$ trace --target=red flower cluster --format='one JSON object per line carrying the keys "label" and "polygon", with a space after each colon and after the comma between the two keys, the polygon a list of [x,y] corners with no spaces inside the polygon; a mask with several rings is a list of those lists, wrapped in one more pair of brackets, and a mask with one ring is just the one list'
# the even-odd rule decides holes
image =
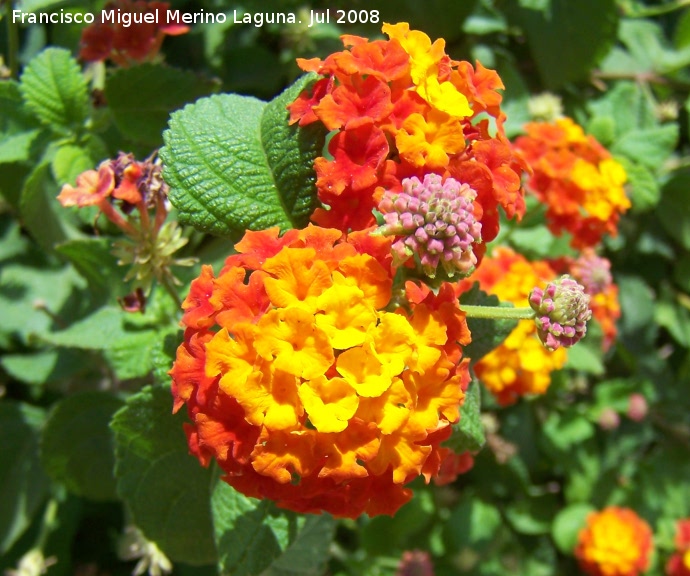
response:
{"label": "red flower cluster", "polygon": [[344,231],[364,229],[374,223],[372,209],[376,209],[385,191],[401,192],[403,178],[417,177],[421,182],[428,173],[452,178],[476,191],[474,214],[481,223],[483,241],[490,241],[497,235],[499,224],[498,206],[502,207],[509,217],[521,217],[525,209],[520,176],[528,167],[514,152],[503,131],[504,113],[500,110],[502,82],[496,72],[485,68],[478,62],[475,68],[469,62],[452,60],[444,51],[445,43],[441,38],[433,42],[422,32],[410,30],[407,23],[385,24],[382,31],[391,39],[372,41],[349,34],[341,37],[347,50],[330,55],[325,59],[297,60],[303,70],[324,76],[289,106],[291,122],[302,126],[319,121],[334,134],[327,148],[332,158],[320,157],[315,162],[318,197],[327,208],[318,208],[312,218],[316,223]]}
{"label": "red flower cluster", "polygon": [[80,45],[80,58],[86,61],[104,61],[108,59],[123,67],[128,66],[135,62],[150,61],[158,54],[165,35],[181,35],[188,31],[188,26],[175,24],[167,25],[154,23],[161,21],[161,15],[167,12],[170,4],[163,2],[148,2],[144,0],[115,0],[104,7],[103,11],[113,11],[121,16],[126,14],[126,19],[118,19],[114,22],[104,22],[100,19],[83,30]]}
{"label": "red flower cluster", "polygon": [[677,521],[676,530],[676,535],[675,539],[676,551],[667,562],[665,570],[667,576],[690,576],[690,519],[686,519]]}

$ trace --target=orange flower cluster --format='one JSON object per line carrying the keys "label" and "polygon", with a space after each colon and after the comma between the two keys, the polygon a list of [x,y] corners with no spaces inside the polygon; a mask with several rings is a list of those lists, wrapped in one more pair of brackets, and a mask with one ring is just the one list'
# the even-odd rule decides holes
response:
{"label": "orange flower cluster", "polygon": [[523,215],[525,208],[520,176],[527,168],[505,137],[503,127],[504,115],[500,108],[502,83],[496,72],[464,61],[454,61],[444,52],[445,42],[441,38],[432,43],[426,34],[410,29],[406,22],[393,25],[384,24],[383,31],[390,39],[371,41],[346,34],[342,39],[347,50],[330,55],[326,59],[298,60],[301,69],[324,76],[289,106],[291,122],[303,126],[318,121],[334,133],[328,148],[332,158],[320,157],[315,162],[318,197],[329,209],[318,208],[312,218],[318,224],[343,230],[360,230],[374,224],[372,210],[378,206],[384,191],[401,192],[403,179],[415,176],[422,182],[425,175],[432,173],[452,178],[476,191],[475,215],[481,224],[484,242],[494,239],[499,229],[498,205],[502,207],[510,218]]}
{"label": "orange flower cluster", "polygon": [[216,278],[210,266],[204,266],[183,305],[185,334],[171,373],[175,412],[186,404],[192,423],[186,427],[190,449],[204,465],[214,457],[225,472],[224,480],[245,495],[275,500],[280,506],[300,512],[326,512],[343,517],[394,513],[412,494],[404,485],[421,474],[429,481],[450,451],[439,446],[451,433],[451,423],[456,422],[469,379],[468,360],[462,360],[462,346],[471,339],[452,287],[445,283],[437,294],[409,288],[406,307],[393,308],[390,240],[362,231],[343,239],[339,230],[310,227],[305,230],[290,230],[279,238],[277,229],[247,233]]}
{"label": "orange flower cluster", "polygon": [[667,576],[690,576],[690,519],[686,519],[677,521],[675,542],[676,548],[676,552],[671,556],[666,565],[665,571]]}
{"label": "orange flower cluster", "polygon": [[165,2],[149,2],[145,0],[116,0],[105,5],[104,10],[118,14],[118,18],[111,22],[102,22],[100,19],[83,30],[80,43],[80,58],[88,62],[111,60],[120,66],[125,67],[137,62],[151,61],[158,53],[166,35],[180,35],[186,33],[188,29],[187,25],[168,24],[158,24],[154,22],[164,22],[169,5]]}
{"label": "orange flower cluster", "polygon": [[[561,347],[551,353],[544,348],[537,336],[537,326],[533,320],[521,320],[504,342],[477,362],[474,368],[477,377],[494,395],[501,405],[513,404],[519,397],[528,394],[544,394],[551,382],[551,372],[563,367],[567,359],[567,351]],[[477,280],[481,289],[519,307],[529,306],[528,295],[535,286],[544,286],[556,277],[555,271],[545,262],[530,262],[523,256],[506,247],[497,247],[469,279],[464,280],[459,284],[462,290],[469,289]]]}
{"label": "orange flower cluster", "polygon": [[590,576],[637,576],[648,569],[653,546],[652,532],[648,524],[630,509],[611,506],[588,516],[587,526],[580,531],[575,551],[575,555],[583,571]]}
{"label": "orange flower cluster", "polygon": [[547,207],[547,219],[550,230],[558,236],[565,231],[572,233],[572,246],[579,249],[598,244],[604,234],[616,235],[619,218],[631,205],[623,187],[627,177],[624,169],[594,137],[585,135],[583,129],[569,118],[561,118],[552,123],[530,123],[525,126],[527,134],[516,139],[514,146],[522,154],[533,170],[527,186]]}

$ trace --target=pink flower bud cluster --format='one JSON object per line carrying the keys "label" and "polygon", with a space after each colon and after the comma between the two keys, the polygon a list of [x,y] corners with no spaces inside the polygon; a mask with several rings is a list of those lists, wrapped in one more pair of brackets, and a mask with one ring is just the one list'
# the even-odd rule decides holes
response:
{"label": "pink flower bud cluster", "polygon": [[379,205],[379,210],[383,213],[385,222],[380,230],[381,234],[400,236],[392,246],[395,265],[400,265],[414,256],[427,276],[433,279],[440,264],[450,278],[458,274],[466,277],[478,262],[471,245],[481,240],[481,224],[475,219],[473,203],[477,192],[469,186],[449,177],[444,182],[438,174],[426,174],[422,183],[416,176],[402,180],[403,191],[399,193],[386,192]]}
{"label": "pink flower bud cluster", "polygon": [[586,333],[586,325],[592,315],[589,305],[590,297],[585,292],[584,287],[567,275],[565,275],[555,281],[549,283],[544,290],[537,288],[533,289],[529,296],[530,305],[537,315],[535,320],[539,337],[546,348],[552,351],[557,349],[561,346],[568,347],[572,346],[584,337]]}

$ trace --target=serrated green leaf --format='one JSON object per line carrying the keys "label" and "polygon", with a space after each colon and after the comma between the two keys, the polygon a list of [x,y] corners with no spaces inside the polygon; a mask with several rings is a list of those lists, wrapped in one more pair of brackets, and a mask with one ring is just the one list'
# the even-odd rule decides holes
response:
{"label": "serrated green leaf", "polygon": [[484,427],[481,421],[481,406],[480,387],[478,381],[473,381],[469,385],[465,393],[465,399],[460,411],[460,418],[458,422],[452,425],[452,434],[443,444],[458,454],[468,451],[475,452],[479,451],[485,443]]}
{"label": "serrated green leaf", "polygon": [[586,519],[589,514],[596,509],[591,505],[579,503],[580,504],[573,504],[558,512],[553,521],[551,529],[551,534],[556,545],[561,552],[566,555],[572,555],[576,545],[579,532],[585,525]]}
{"label": "serrated green leaf", "polygon": [[105,96],[117,127],[128,138],[153,146],[159,146],[163,143],[162,134],[167,124],[170,113],[193,101],[217,91],[217,83],[200,77],[194,73],[177,69],[163,65],[147,63],[130,68],[120,68],[108,78],[105,90]]}
{"label": "serrated green leaf", "polygon": [[523,26],[535,61],[546,86],[552,89],[559,88],[569,82],[583,80],[605,55],[616,40],[618,14],[615,0],[580,0],[576,3],[569,0],[551,0],[550,10],[532,10],[521,8],[518,13],[518,22]]}
{"label": "serrated green leaf", "polygon": [[658,169],[669,157],[675,148],[678,138],[678,127],[675,123],[653,128],[632,130],[627,132],[616,141],[610,150],[615,154],[622,155],[652,170]]}
{"label": "serrated green leaf", "polygon": [[52,251],[55,245],[68,239],[66,228],[57,211],[62,209],[56,199],[58,193],[50,174],[50,167],[48,163],[44,163],[37,166],[26,180],[20,199],[20,215],[24,226],[45,251]]}
{"label": "serrated green leaf", "polygon": [[28,131],[10,135],[6,134],[4,135],[0,134],[1,141],[0,144],[0,164],[3,164],[28,160],[30,156],[30,151],[31,145],[40,132],[38,129]]}
{"label": "serrated green leaf", "polygon": [[44,419],[43,411],[27,405],[4,400],[0,406],[0,475],[0,554],[4,554],[28,527],[35,513],[48,496],[49,488],[49,481],[40,464],[38,452],[38,430]]}
{"label": "serrated green leaf", "polygon": [[123,406],[124,402],[114,395],[99,391],[89,391],[68,396],[54,406],[43,428],[41,438],[41,460],[46,470],[52,479],[65,485],[68,490],[80,496],[99,501],[116,499],[114,471],[114,449],[111,430],[109,424],[113,414]]}
{"label": "serrated green leaf", "polygon": [[67,50],[60,48],[48,48],[31,60],[22,74],[20,88],[28,109],[32,111],[43,123],[55,129],[66,129],[74,131],[83,124],[87,117],[89,104],[86,82],[76,61]]}
{"label": "serrated green leaf", "polygon": [[62,379],[81,371],[89,365],[88,358],[84,353],[77,352],[70,350],[50,350],[38,352],[21,354],[7,354],[0,358],[0,364],[7,373],[19,381],[34,385],[41,385]]}
{"label": "serrated green leaf", "polygon": [[323,572],[335,526],[333,518],[326,514],[319,516],[304,516],[278,509],[272,502],[246,497],[219,479],[214,486],[212,497],[212,510],[216,543],[219,554],[219,567],[221,574],[236,576],[285,576],[294,575],[317,576]]}
{"label": "serrated green leaf", "polygon": [[268,104],[252,98],[235,95],[218,95],[203,99],[172,114],[169,128],[164,135],[166,146],[160,151],[164,164],[164,177],[171,187],[170,198],[178,210],[180,221],[203,231],[226,236],[238,236],[248,229],[259,230],[275,226],[285,229],[305,225],[312,210],[315,197],[313,162],[322,149],[325,134],[321,128],[288,126],[286,105],[295,99],[312,77],[302,78]]}
{"label": "serrated green leaf", "polygon": [[[473,365],[489,352],[499,346],[517,326],[517,321],[508,319],[490,319],[468,318],[467,323],[472,335],[472,342],[463,348],[463,355],[471,359]],[[496,296],[489,296],[479,288],[479,284],[475,283],[471,289],[460,296],[460,304],[483,306],[503,306],[512,307],[511,303],[500,303]]]}
{"label": "serrated green leaf", "polygon": [[163,332],[155,330],[144,330],[140,331],[126,332],[123,337],[113,342],[104,350],[104,354],[118,379],[125,380],[149,376],[153,368],[152,361],[152,354],[157,345],[159,339],[163,337]]}
{"label": "serrated green leaf", "polygon": [[147,387],[129,399],[125,407],[116,413],[110,426],[115,435],[117,493],[125,502],[132,516],[134,524],[172,560],[197,565],[215,562],[216,558],[210,507],[211,470],[202,467],[196,459],[188,453],[187,441],[182,427],[185,417],[182,412],[172,416],[172,399],[169,389]]}
{"label": "serrated green leaf", "polygon": [[124,312],[120,309],[113,306],[108,306],[100,309],[85,318],[75,322],[65,329],[54,332],[48,332],[40,336],[43,342],[56,346],[89,350],[104,350],[108,348],[116,341],[122,339],[124,334],[123,321]]}
{"label": "serrated green leaf", "polygon": [[648,168],[640,164],[633,163],[626,158],[618,157],[617,159],[623,166],[626,172],[628,179],[626,190],[632,202],[632,210],[635,214],[647,211],[655,207],[659,202],[661,195],[661,191],[658,182]]}

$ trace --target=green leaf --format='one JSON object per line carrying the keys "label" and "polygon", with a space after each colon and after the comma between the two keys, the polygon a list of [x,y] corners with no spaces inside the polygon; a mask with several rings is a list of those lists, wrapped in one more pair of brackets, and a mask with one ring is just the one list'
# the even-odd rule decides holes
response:
{"label": "green leaf", "polygon": [[612,120],[615,126],[614,136],[617,138],[632,130],[639,129],[649,129],[657,127],[658,123],[655,112],[654,103],[647,92],[642,89],[639,84],[628,82],[619,82],[603,96],[597,100],[593,100],[588,103],[588,108],[594,117],[591,122],[599,121],[608,122]]}
{"label": "green leaf", "polygon": [[0,364],[4,370],[14,378],[19,381],[38,386],[63,379],[81,371],[90,364],[89,359],[84,353],[64,349],[62,350],[51,350],[20,354],[5,354],[0,360]]}
{"label": "green leaf", "polygon": [[54,481],[63,483],[68,490],[80,496],[95,500],[117,500],[113,471],[114,465],[114,447],[109,423],[113,415],[124,403],[121,399],[109,393],[98,391],[89,391],[71,395],[56,404],[50,414],[42,431],[41,450],[41,460],[45,469]]}
{"label": "green leaf", "polygon": [[40,130],[35,129],[11,135],[2,135],[2,140],[0,143],[0,164],[24,161],[28,160],[30,156],[30,149],[33,142],[40,132]]}
{"label": "green leaf", "polygon": [[688,200],[688,190],[690,190],[690,171],[686,170],[677,172],[663,187],[661,199],[657,207],[657,214],[666,231],[686,249],[690,250],[690,204]]}
{"label": "green leaf", "polygon": [[153,368],[152,361],[153,350],[157,347],[159,339],[166,333],[162,330],[143,330],[141,331],[126,331],[123,337],[113,342],[109,347],[104,350],[105,356],[114,371],[117,379],[124,380],[149,376]]}
{"label": "green leaf", "polygon": [[59,185],[68,184],[75,185],[77,176],[86,171],[94,168],[95,162],[92,158],[88,150],[78,146],[72,145],[65,145],[58,148],[52,160],[51,165],[53,175],[55,180]]}
{"label": "green leaf", "polygon": [[162,134],[167,124],[170,113],[193,101],[216,91],[217,83],[201,77],[194,73],[173,68],[164,65],[147,63],[131,68],[120,68],[108,78],[105,90],[105,96],[117,127],[126,137],[155,147],[162,144]]}
{"label": "green leaf", "polygon": [[616,38],[618,16],[615,0],[552,0],[550,10],[534,10],[522,8],[517,11],[518,22],[523,26],[534,59],[546,86],[551,89],[559,88],[570,82],[584,80],[590,72],[606,54],[613,44]]}
{"label": "green leaf", "polygon": [[597,342],[590,344],[589,338],[569,349],[566,366],[567,368],[595,375],[603,375],[605,372],[605,367],[603,363],[600,343]]}
{"label": "green leaf", "polygon": [[[508,319],[490,319],[468,318],[467,323],[472,335],[472,342],[463,349],[464,356],[469,357],[473,364],[501,344],[514,329],[517,325],[517,321]],[[513,307],[510,303],[501,303],[496,296],[489,296],[479,288],[479,284],[475,283],[471,289],[460,296],[460,304],[484,306],[500,306]]]}
{"label": "green leaf", "polygon": [[108,306],[100,309],[83,319],[76,321],[64,330],[43,334],[40,339],[46,343],[62,347],[90,350],[103,350],[109,348],[115,341],[122,339],[124,330],[122,323],[125,313],[120,309],[113,306]]}
{"label": "green leaf", "polygon": [[166,145],[160,152],[165,165],[164,176],[171,187],[170,198],[178,210],[180,221],[203,231],[225,236],[242,235],[246,229],[259,230],[275,226],[285,229],[305,225],[313,208],[315,196],[313,162],[323,148],[324,134],[321,128],[288,126],[286,105],[294,100],[314,76],[305,76],[268,104],[252,98],[235,95],[218,95],[203,99],[172,114],[169,128],[164,135]]}
{"label": "green leaf", "polygon": [[495,538],[496,532],[500,529],[502,521],[500,513],[495,506],[485,503],[474,494],[466,494],[460,504],[453,509],[444,528],[444,541],[451,550],[458,552],[465,548],[470,547],[479,551]]}
{"label": "green leaf", "polygon": [[506,508],[505,513],[506,517],[513,527],[518,533],[530,535],[548,534],[551,528],[551,523],[559,503],[555,496],[551,494],[547,494],[534,497],[515,498]]}
{"label": "green leaf", "polygon": [[272,502],[246,497],[218,479],[213,490],[212,501],[212,512],[221,573],[236,576],[252,576],[261,574],[265,576],[287,576],[292,575],[317,576],[323,573],[335,527],[334,519],[326,514],[318,516],[296,514],[278,509]]}
{"label": "green leaf", "polygon": [[122,279],[125,269],[117,265],[117,260],[111,253],[111,241],[104,238],[87,238],[67,241],[57,246],[56,251],[68,259],[81,276],[85,278],[89,284],[90,291],[98,298],[114,293],[124,292],[125,286]]}
{"label": "green leaf", "polygon": [[475,452],[479,451],[485,444],[485,438],[484,429],[481,419],[481,406],[480,387],[478,381],[472,381],[469,385],[465,393],[465,399],[460,411],[460,420],[451,426],[453,430],[451,436],[445,441],[444,445],[458,454],[468,451]]}
{"label": "green leaf", "polygon": [[211,471],[202,467],[196,459],[190,455],[182,425],[186,419],[182,412],[172,416],[172,399],[169,389],[147,387],[128,400],[126,406],[116,413],[111,424],[115,439],[117,493],[125,502],[132,516],[133,523],[172,560],[197,565],[215,562],[216,556],[209,503],[210,497]]}
{"label": "green leaf", "polygon": [[551,532],[554,541],[560,552],[566,555],[572,555],[575,548],[580,530],[584,528],[587,516],[596,509],[590,504],[577,503],[579,504],[573,504],[558,512],[553,521]]}
{"label": "green leaf", "polygon": [[548,441],[550,445],[561,452],[567,452],[573,447],[592,437],[595,432],[594,426],[585,417],[571,411],[566,413],[552,412],[544,423],[542,429],[544,439]]}
{"label": "green leaf", "polygon": [[653,208],[657,205],[660,199],[661,195],[659,184],[649,169],[642,165],[633,163],[626,158],[622,157],[618,157],[617,159],[623,166],[628,177],[628,185],[625,186],[632,203],[632,211],[636,213],[644,212]]}
{"label": "green leaf", "polygon": [[38,452],[38,431],[44,419],[43,411],[27,405],[4,400],[0,406],[0,475],[0,554],[4,554],[31,523],[33,516],[49,494],[49,481],[40,464]]}
{"label": "green leaf", "polygon": [[89,104],[86,82],[76,61],[67,50],[60,48],[48,48],[30,61],[22,76],[20,88],[27,106],[43,123],[55,128],[68,129],[74,131],[83,124],[87,117]]}
{"label": "green leaf", "polygon": [[26,180],[20,199],[20,215],[24,225],[41,247],[46,251],[52,251],[57,243],[64,242],[67,238],[66,228],[57,211],[62,209],[56,198],[58,193],[50,174],[50,167],[48,163],[44,163],[37,166]]}
{"label": "green leaf", "polygon": [[678,125],[674,123],[653,128],[633,130],[626,133],[615,142],[611,149],[612,153],[625,156],[652,170],[658,169],[668,158],[675,148],[678,140]]}

